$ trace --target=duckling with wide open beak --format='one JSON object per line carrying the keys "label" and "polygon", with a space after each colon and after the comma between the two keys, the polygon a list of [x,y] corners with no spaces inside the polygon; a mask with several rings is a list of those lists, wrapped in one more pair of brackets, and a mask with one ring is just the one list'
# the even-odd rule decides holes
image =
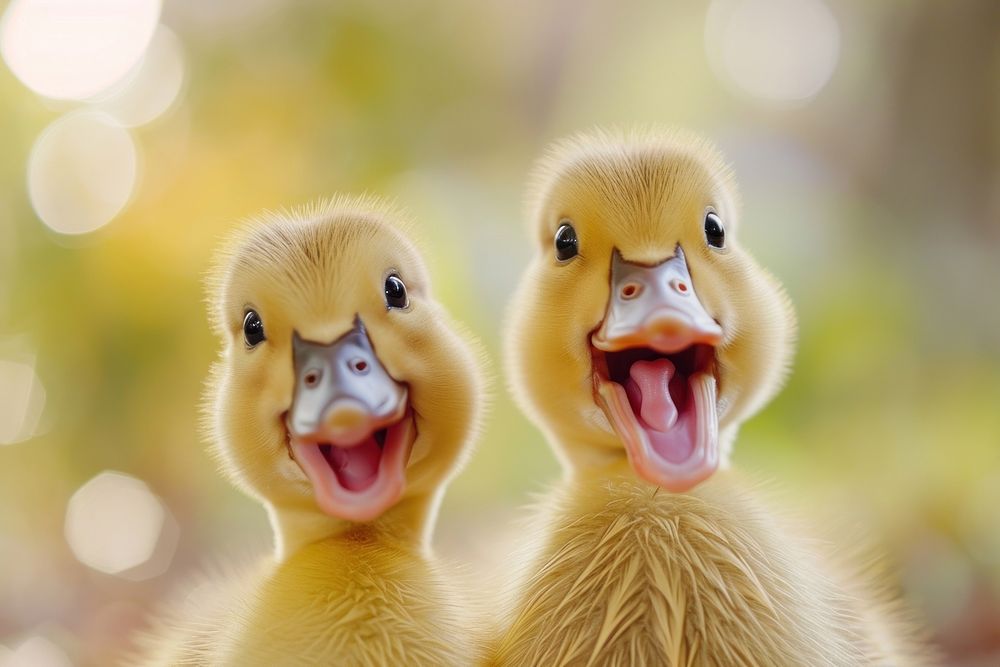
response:
{"label": "duckling with wide open beak", "polygon": [[683,250],[678,244],[673,256],[653,266],[626,261],[616,249],[611,264],[611,291],[603,323],[591,336],[596,399],[625,446],[631,465],[639,476],[671,492],[685,492],[710,476],[720,464],[715,348],[722,341],[722,329],[698,299]]}
{"label": "duckling with wide open beak", "polygon": [[360,317],[355,319],[353,328],[330,344],[308,341],[293,332],[293,360],[296,380],[292,406],[286,418],[291,453],[312,484],[317,503],[323,511],[333,516],[354,521],[368,521],[377,517],[399,500],[405,486],[405,470],[416,433],[406,386],[393,379],[378,358]]}

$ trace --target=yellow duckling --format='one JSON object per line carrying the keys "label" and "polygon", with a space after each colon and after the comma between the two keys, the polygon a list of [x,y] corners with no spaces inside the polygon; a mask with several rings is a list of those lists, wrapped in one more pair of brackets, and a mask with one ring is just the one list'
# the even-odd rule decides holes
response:
{"label": "yellow duckling", "polygon": [[725,468],[738,426],[776,393],[789,363],[795,329],[793,312],[777,281],[757,265],[738,243],[737,198],[728,168],[714,148],[693,136],[658,131],[589,134],[555,145],[536,172],[532,234],[538,250],[513,301],[508,333],[507,364],[517,398],[554,447],[567,475],[545,504],[537,553],[529,563],[489,659],[501,665],[834,665],[913,664],[919,661],[906,644],[904,626],[860,579],[841,576],[815,542],[802,537]]}
{"label": "yellow duckling", "polygon": [[430,551],[430,537],[444,488],[466,458],[476,425],[481,393],[478,360],[443,308],[432,299],[426,267],[397,222],[400,216],[383,202],[367,199],[343,199],[288,214],[264,214],[222,257],[210,290],[211,320],[222,341],[222,353],[211,374],[206,411],[218,460],[231,481],[265,506],[276,536],[274,556],[226,581],[211,580],[167,618],[151,643],[149,664],[261,665],[306,664],[383,665],[468,665],[474,658],[459,597]]}

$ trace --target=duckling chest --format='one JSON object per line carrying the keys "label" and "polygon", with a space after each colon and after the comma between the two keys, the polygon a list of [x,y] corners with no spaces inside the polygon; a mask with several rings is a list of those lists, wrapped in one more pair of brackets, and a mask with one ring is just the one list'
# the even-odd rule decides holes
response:
{"label": "duckling chest", "polygon": [[832,593],[814,581],[822,578],[807,565],[793,562],[797,551],[790,541],[782,554],[782,542],[754,511],[739,504],[666,494],[657,498],[647,486],[619,488],[601,485],[585,490],[579,499],[566,499],[548,527],[548,541],[527,582],[510,627],[496,653],[498,664],[604,664],[720,665],[863,664],[852,645],[853,638]]}
{"label": "duckling chest", "polygon": [[326,664],[365,665],[405,664],[424,665],[469,664],[469,649],[461,644],[460,622],[448,588],[431,561],[421,555],[380,544],[314,544],[277,567],[233,616],[234,622],[212,664],[243,665]]}

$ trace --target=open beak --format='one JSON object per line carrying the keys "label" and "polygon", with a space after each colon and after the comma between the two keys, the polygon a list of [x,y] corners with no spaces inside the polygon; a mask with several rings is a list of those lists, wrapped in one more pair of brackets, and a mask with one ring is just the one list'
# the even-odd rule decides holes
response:
{"label": "open beak", "polygon": [[709,315],[697,297],[683,251],[678,244],[674,256],[652,267],[625,261],[616,249],[612,259],[611,292],[604,320],[591,337],[595,398],[624,444],[634,471],[647,481],[672,492],[686,492],[709,477],[719,467],[719,451],[715,349],[724,335],[719,324]]}
{"label": "open beak", "polygon": [[406,386],[395,381],[388,373],[377,356],[360,318],[356,318],[353,328],[330,344],[303,340],[296,331],[293,335],[293,359],[296,381],[293,402],[286,418],[291,453],[312,484],[317,504],[325,512],[333,516],[354,521],[369,521],[377,517],[399,500],[405,486],[405,470],[416,434]]}

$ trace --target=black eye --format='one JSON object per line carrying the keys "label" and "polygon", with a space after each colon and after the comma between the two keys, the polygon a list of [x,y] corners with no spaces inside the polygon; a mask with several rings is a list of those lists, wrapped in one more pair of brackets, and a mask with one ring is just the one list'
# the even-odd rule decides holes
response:
{"label": "black eye", "polygon": [[563,222],[557,230],[554,239],[554,243],[556,256],[559,261],[568,261],[577,255],[579,251],[578,246],[578,239],[574,228],[567,222]]}
{"label": "black eye", "polygon": [[252,348],[265,340],[265,335],[263,325],[260,316],[253,310],[248,310],[245,315],[243,326],[244,337],[247,346]]}
{"label": "black eye", "polygon": [[706,240],[709,245],[716,248],[723,248],[725,241],[725,231],[720,218],[715,212],[710,211],[706,214],[704,226]]}
{"label": "black eye", "polygon": [[388,308],[397,308],[399,309],[406,308],[408,304],[406,289],[405,285],[398,275],[392,274],[385,279],[384,291],[386,304]]}

